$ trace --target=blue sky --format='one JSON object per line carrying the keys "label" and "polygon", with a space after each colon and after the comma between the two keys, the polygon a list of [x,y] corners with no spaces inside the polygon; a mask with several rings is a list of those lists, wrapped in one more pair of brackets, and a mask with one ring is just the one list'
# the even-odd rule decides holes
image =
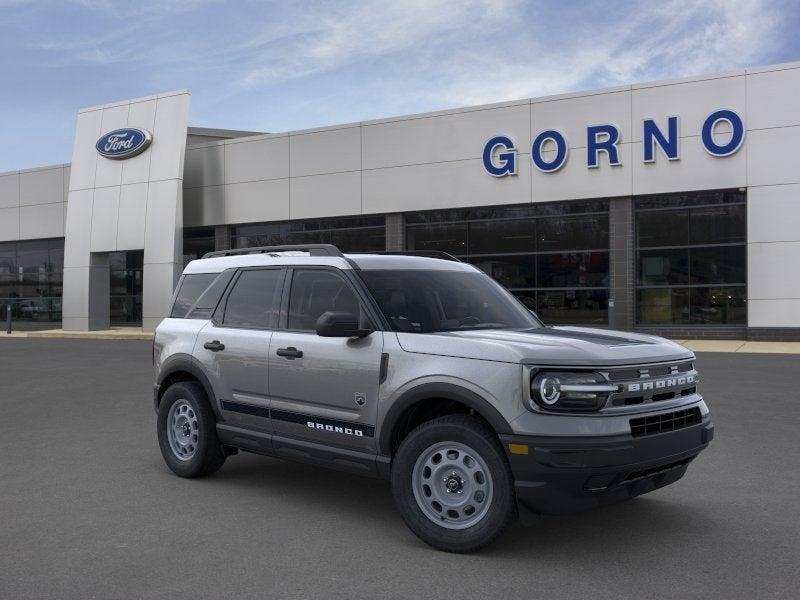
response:
{"label": "blue sky", "polygon": [[689,75],[800,59],[800,3],[793,0],[578,1],[574,0],[527,2],[512,0],[277,1],[151,0],[0,0],[0,172],[70,161],[76,110],[82,107],[186,87],[192,92],[191,125],[273,132]]}

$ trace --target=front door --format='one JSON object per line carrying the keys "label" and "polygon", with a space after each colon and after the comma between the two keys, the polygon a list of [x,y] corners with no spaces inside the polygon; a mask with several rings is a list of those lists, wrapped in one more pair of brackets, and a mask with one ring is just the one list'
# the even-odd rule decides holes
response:
{"label": "front door", "polygon": [[272,336],[269,353],[270,369],[269,391],[274,432],[279,435],[348,448],[375,451],[375,435],[381,356],[383,349],[383,334],[379,330],[363,338],[326,338],[315,335],[315,324],[320,315],[328,311],[347,312],[357,315],[365,326],[368,321],[364,307],[351,283],[338,270],[321,268],[296,268],[292,272],[286,314],[282,316],[282,326]]}
{"label": "front door", "polygon": [[199,333],[194,354],[204,371],[208,375],[224,420],[231,424],[269,432],[268,373],[268,356],[270,340],[277,321],[278,306],[285,271],[278,268],[243,270],[236,275],[228,295],[224,298],[213,319]]}

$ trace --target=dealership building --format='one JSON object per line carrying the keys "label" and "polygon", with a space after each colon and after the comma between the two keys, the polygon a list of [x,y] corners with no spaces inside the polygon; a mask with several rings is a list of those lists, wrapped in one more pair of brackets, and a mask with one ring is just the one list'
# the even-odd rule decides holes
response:
{"label": "dealership building", "polygon": [[444,251],[475,265],[504,285],[549,324],[576,324],[661,333],[677,338],[800,339],[800,62],[676,80],[655,82],[282,133],[262,133],[188,127],[190,94],[184,90],[79,110],[71,164],[0,173],[0,318],[10,309],[17,328],[105,329],[119,324],[153,329],[165,315],[183,264],[212,250],[283,244],[333,243],[345,251]]}

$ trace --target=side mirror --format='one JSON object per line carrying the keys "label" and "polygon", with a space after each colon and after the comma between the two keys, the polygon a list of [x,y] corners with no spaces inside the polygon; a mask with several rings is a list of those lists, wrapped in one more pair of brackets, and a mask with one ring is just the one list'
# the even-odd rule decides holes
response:
{"label": "side mirror", "polygon": [[364,337],[372,333],[373,329],[364,329],[360,328],[359,320],[356,315],[349,313],[328,311],[322,314],[316,322],[316,334],[322,337]]}

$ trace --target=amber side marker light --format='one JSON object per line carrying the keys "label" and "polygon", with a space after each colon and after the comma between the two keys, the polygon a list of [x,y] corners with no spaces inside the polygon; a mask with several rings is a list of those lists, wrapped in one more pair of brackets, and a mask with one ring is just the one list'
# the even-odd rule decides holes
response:
{"label": "amber side marker light", "polygon": [[519,444],[509,443],[508,446],[509,452],[512,454],[522,455],[526,455],[530,452],[527,444]]}

